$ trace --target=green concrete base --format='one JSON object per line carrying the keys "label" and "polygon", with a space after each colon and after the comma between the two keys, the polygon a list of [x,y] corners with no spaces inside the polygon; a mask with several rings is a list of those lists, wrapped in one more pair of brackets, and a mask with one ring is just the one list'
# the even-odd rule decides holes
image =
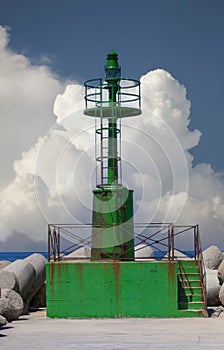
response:
{"label": "green concrete base", "polygon": [[47,316],[53,318],[100,318],[104,317],[108,318],[119,317],[182,317],[203,316],[202,310],[178,310],[178,262],[107,262],[57,262],[47,263]]}

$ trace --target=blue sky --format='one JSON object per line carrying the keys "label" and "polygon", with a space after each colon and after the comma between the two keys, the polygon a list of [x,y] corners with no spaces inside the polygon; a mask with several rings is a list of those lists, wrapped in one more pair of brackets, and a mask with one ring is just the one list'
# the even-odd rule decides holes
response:
{"label": "blue sky", "polygon": [[[0,106],[2,126],[0,130],[1,147],[0,152],[0,213],[0,241],[2,250],[12,250],[19,246],[28,249],[46,246],[46,228],[48,222],[91,222],[92,208],[92,190],[95,185],[94,120],[83,115],[83,83],[87,79],[103,77],[107,53],[113,49],[118,53],[123,77],[136,79],[141,78],[143,112],[141,117],[123,122],[122,133],[122,174],[127,187],[134,189],[135,222],[166,221],[183,224],[199,224],[204,246],[216,244],[223,248],[224,210],[223,119],[224,5],[224,0],[141,0],[137,1],[125,0],[104,1],[76,0],[0,0]],[[156,140],[158,147],[151,140]]]}
{"label": "blue sky", "polygon": [[72,79],[81,82],[93,77],[102,76],[106,53],[113,48],[118,52],[123,71],[123,77],[137,78],[150,70],[157,68],[162,68],[168,71],[182,84],[187,88],[188,96],[191,102],[191,120],[190,129],[198,128],[202,133],[202,138],[199,146],[190,152],[195,156],[195,163],[202,162],[211,163],[216,172],[224,169],[222,152],[223,142],[223,89],[224,73],[223,69],[224,55],[223,39],[224,35],[224,1],[220,0],[159,0],[155,1],[147,0],[140,0],[136,2],[126,0],[114,1],[97,0],[93,1],[67,0],[37,0],[0,0],[0,24],[11,28],[9,45],[11,49],[28,57],[35,63],[50,60],[48,64],[63,79]]}

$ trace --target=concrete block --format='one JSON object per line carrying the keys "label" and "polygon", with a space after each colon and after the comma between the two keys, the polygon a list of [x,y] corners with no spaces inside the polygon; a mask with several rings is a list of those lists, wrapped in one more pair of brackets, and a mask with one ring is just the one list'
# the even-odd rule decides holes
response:
{"label": "concrete block", "polygon": [[8,289],[3,289],[1,290],[0,309],[0,314],[3,316],[10,322],[17,319],[23,314],[24,305],[22,297],[16,292],[12,290]]}
{"label": "concrete block", "polygon": [[138,261],[144,261],[150,259],[150,260],[154,258],[154,252],[152,248],[148,245],[144,243],[142,243],[135,246],[135,260]]}
{"label": "concrete block", "polygon": [[0,316],[0,327],[7,325],[8,322],[7,322],[6,318],[1,315]]}
{"label": "concrete block", "polygon": [[0,263],[0,271],[11,263],[10,261],[5,260],[1,260]]}
{"label": "concrete block", "polygon": [[77,249],[64,257],[67,258],[81,258],[79,259],[87,258],[91,258],[91,248],[89,247],[81,247]]}
{"label": "concrete block", "polygon": [[219,294],[219,298],[222,305],[224,306],[224,283],[223,283],[220,289]]}
{"label": "concrete block", "polygon": [[224,280],[224,259],[219,266],[217,272],[218,278],[221,286],[223,284]]}
{"label": "concrete block", "polygon": [[203,256],[204,263],[206,268],[211,269],[217,269],[220,264],[221,264],[222,260],[223,257],[222,252],[217,246],[210,246],[202,252]]}
{"label": "concrete block", "polygon": [[9,289],[18,291],[18,282],[14,273],[10,271],[9,271],[4,268],[0,273],[0,289],[4,288],[8,288]]}
{"label": "concrete block", "polygon": [[24,259],[24,261],[31,264],[35,272],[35,277],[32,285],[30,285],[29,291],[27,292],[26,301],[28,305],[29,303],[34,296],[43,285],[45,281],[46,277],[46,263],[47,261],[45,257],[41,254],[36,253],[31,255]]}
{"label": "concrete block", "polygon": [[[189,260],[192,258],[190,258],[185,254],[178,250],[174,249],[174,259],[178,259]],[[167,260],[168,258],[168,252],[163,258]]]}
{"label": "concrete block", "polygon": [[12,263],[4,268],[0,273],[0,288],[6,288],[14,290],[20,294],[24,300],[25,300],[27,296],[29,293],[29,291],[33,284],[35,279],[36,273],[33,266],[28,262],[24,260],[17,260]]}
{"label": "concrete block", "polygon": [[45,308],[46,306],[46,284],[45,282],[35,295],[30,302],[29,307],[32,308],[36,309],[41,308]]}
{"label": "concrete block", "polygon": [[218,306],[221,304],[220,301],[219,296],[220,286],[219,281],[217,275],[217,270],[207,269],[206,270],[206,295],[207,305],[210,306]]}

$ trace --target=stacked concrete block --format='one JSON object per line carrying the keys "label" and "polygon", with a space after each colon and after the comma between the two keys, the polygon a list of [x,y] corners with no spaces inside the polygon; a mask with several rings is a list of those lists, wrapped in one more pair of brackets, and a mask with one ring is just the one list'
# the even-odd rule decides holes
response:
{"label": "stacked concrete block", "polygon": [[35,271],[32,265],[24,260],[17,260],[12,263],[4,268],[0,273],[0,288],[6,288],[11,289],[17,292],[22,296],[23,300],[25,300],[29,292],[29,291],[33,284],[35,279]]}
{"label": "stacked concrete block", "polygon": [[149,245],[142,243],[135,246],[135,260],[138,261],[146,261],[150,259],[151,261],[154,257],[154,252],[152,248]]}
{"label": "stacked concrete block", "polygon": [[211,246],[206,249],[202,253],[205,266],[206,270],[206,283],[207,305],[210,306],[218,306],[222,303],[223,305],[224,301],[221,300],[222,296],[221,286],[224,280],[224,267],[223,254],[221,250],[216,246]]}
{"label": "stacked concrete block", "polygon": [[91,257],[91,248],[87,246],[85,247],[81,247],[77,249],[69,254],[63,257],[66,259],[73,259],[71,258],[80,259],[90,259]]}
{"label": "stacked concrete block", "polygon": [[17,319],[17,318],[23,314],[24,305],[22,297],[16,292],[14,290],[8,289],[1,289],[0,310],[0,314],[4,317],[10,322]]}
{"label": "stacked concrete block", "polygon": [[220,304],[219,294],[220,290],[220,286],[217,274],[217,270],[207,269],[206,270],[206,293],[207,305],[210,306],[219,306]]}
{"label": "stacked concrete block", "polygon": [[224,283],[223,283],[220,289],[219,294],[219,298],[222,305],[224,306]]}
{"label": "stacked concrete block", "polygon": [[29,288],[29,292],[27,293],[26,302],[29,304],[32,299],[38,291],[43,285],[45,281],[46,277],[46,268],[45,270],[46,263],[46,259],[43,255],[39,254],[36,253],[31,255],[24,259],[24,261],[30,264],[33,268],[35,272],[35,277],[31,287]]}
{"label": "stacked concrete block", "polygon": [[29,304],[29,308],[34,309],[42,308],[46,307],[46,283],[44,283],[32,299]]}
{"label": "stacked concrete block", "polygon": [[[190,259],[187,255],[182,252],[178,250],[174,249],[174,259],[180,259],[178,260],[182,259],[184,260],[188,260]],[[162,258],[167,260],[168,258],[168,253]]]}
{"label": "stacked concrete block", "polygon": [[219,266],[217,272],[218,278],[221,286],[224,282],[224,259]]}
{"label": "stacked concrete block", "polygon": [[0,288],[1,292],[0,305],[0,315],[4,316],[9,322],[17,318],[27,310],[32,299],[45,284],[45,268],[46,260],[44,256],[40,254],[32,254],[32,255],[22,260],[17,260],[10,264],[6,264],[6,265],[0,272]]}
{"label": "stacked concrete block", "polygon": [[221,287],[219,293],[219,298],[222,305],[224,306],[224,259],[220,265],[219,264],[217,275],[218,273],[219,284],[220,282]]}
{"label": "stacked concrete block", "polygon": [[0,328],[6,325],[7,325],[8,322],[4,316],[0,315]]}
{"label": "stacked concrete block", "polygon": [[206,268],[211,269],[217,269],[221,263],[223,258],[222,251],[216,246],[211,246],[209,247],[203,251],[203,257],[204,263]]}
{"label": "stacked concrete block", "polygon": [[10,264],[10,261],[5,260],[1,260],[0,263],[0,271]]}

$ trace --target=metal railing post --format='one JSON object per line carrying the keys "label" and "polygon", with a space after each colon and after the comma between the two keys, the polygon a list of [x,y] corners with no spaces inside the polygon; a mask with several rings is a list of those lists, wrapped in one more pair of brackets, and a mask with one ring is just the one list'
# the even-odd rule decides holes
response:
{"label": "metal railing post", "polygon": [[57,239],[56,230],[54,227],[53,234],[53,251],[54,261],[56,261],[56,245]]}
{"label": "metal railing post", "polygon": [[50,262],[50,258],[51,244],[51,228],[49,223],[48,226],[48,262]]}
{"label": "metal railing post", "polygon": [[60,227],[58,227],[58,231],[57,244],[57,248],[58,260],[60,260]]}
{"label": "metal railing post", "polygon": [[197,257],[197,251],[198,249],[197,238],[198,240],[197,235],[196,226],[194,226],[194,257],[195,261]]}
{"label": "metal railing post", "polygon": [[168,231],[168,259],[170,262],[170,258],[171,246],[171,239],[170,235],[171,235],[170,229],[170,225],[169,224]]}
{"label": "metal railing post", "polygon": [[174,224],[172,224],[171,229],[171,259],[174,260]]}

